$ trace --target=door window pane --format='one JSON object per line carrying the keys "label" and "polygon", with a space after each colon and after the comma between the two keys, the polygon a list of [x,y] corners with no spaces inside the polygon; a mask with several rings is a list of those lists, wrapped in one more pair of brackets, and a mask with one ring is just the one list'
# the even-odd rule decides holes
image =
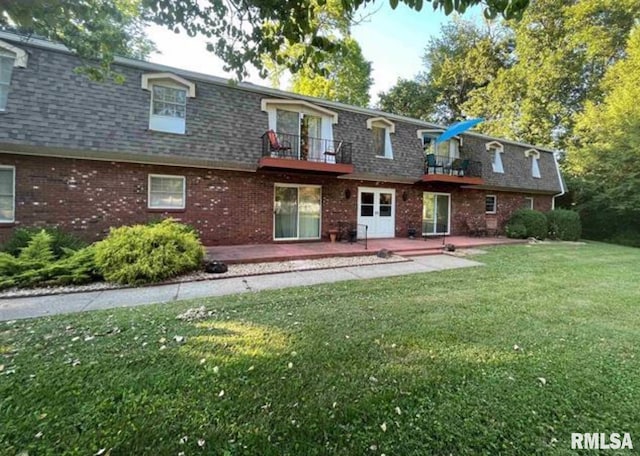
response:
{"label": "door window pane", "polygon": [[307,238],[316,238],[320,237],[320,219],[321,197],[321,189],[316,187],[299,187],[299,224],[300,228],[299,235],[300,239]]}
{"label": "door window pane", "polygon": [[435,195],[430,193],[423,193],[423,234],[434,234],[434,226],[435,204]]}
{"label": "door window pane", "polygon": [[297,222],[297,211],[298,189],[294,187],[276,187],[275,206],[275,239],[296,238],[298,229]]}
{"label": "door window pane", "polygon": [[286,110],[276,109],[276,127],[280,142],[287,142],[292,148],[291,154],[299,158],[300,144],[300,113]]}
{"label": "door window pane", "polygon": [[392,213],[392,193],[380,193],[379,202],[379,215],[382,217],[391,217]]}
{"label": "door window pane", "polygon": [[448,232],[449,201],[449,195],[436,195],[436,233],[443,234]]}
{"label": "door window pane", "polygon": [[374,193],[370,192],[362,192],[361,195],[360,216],[371,217],[374,215]]}

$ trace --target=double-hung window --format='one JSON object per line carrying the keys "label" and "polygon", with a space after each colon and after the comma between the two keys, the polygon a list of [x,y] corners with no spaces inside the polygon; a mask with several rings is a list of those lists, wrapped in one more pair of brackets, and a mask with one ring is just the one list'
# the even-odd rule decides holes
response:
{"label": "double-hung window", "polygon": [[151,130],[171,133],[182,134],[186,133],[187,99],[195,97],[195,84],[171,73],[155,73],[142,75],[142,88],[151,92],[151,96],[149,122],[149,129]]}
{"label": "double-hung window", "polygon": [[525,157],[531,158],[531,169],[532,177],[537,178],[541,178],[541,175],[539,166],[540,152],[534,149],[530,149],[525,152]]}
{"label": "double-hung window", "polygon": [[11,223],[15,221],[15,168],[7,166],[0,166],[0,223]]}
{"label": "double-hung window", "polygon": [[158,175],[150,174],[148,185],[148,207],[151,209],[184,209],[186,196],[186,182],[184,176]]}
{"label": "double-hung window", "polygon": [[486,144],[487,151],[491,154],[491,159],[492,171],[495,173],[504,173],[504,169],[502,161],[502,155],[504,151],[503,145],[498,142],[494,141]]}
{"label": "double-hung window", "polygon": [[0,111],[4,111],[7,104],[11,77],[15,59],[15,54],[0,48]]}
{"label": "double-hung window", "polygon": [[393,152],[391,138],[390,134],[395,133],[395,124],[387,119],[382,117],[377,118],[371,118],[366,121],[367,130],[368,129],[372,131],[372,137],[373,149],[376,157],[391,159],[393,158]]}
{"label": "double-hung window", "polygon": [[496,214],[497,210],[497,197],[494,195],[486,195],[485,200],[485,212],[488,214]]}

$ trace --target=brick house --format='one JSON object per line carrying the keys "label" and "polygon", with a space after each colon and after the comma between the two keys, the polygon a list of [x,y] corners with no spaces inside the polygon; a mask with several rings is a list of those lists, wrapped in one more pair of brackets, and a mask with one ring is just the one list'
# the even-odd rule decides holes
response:
{"label": "brick house", "polygon": [[81,62],[61,46],[50,42],[0,32],[0,240],[6,239],[14,227],[56,225],[94,241],[104,236],[110,227],[170,216],[195,226],[206,245],[261,243],[325,239],[331,230],[367,229],[368,237],[406,237],[410,228],[425,235],[501,232],[512,211],[524,206],[546,211],[553,208],[554,195],[563,193],[563,183],[552,150],[469,132],[444,143],[433,145],[443,127],[411,118],[280,91],[248,83],[232,84],[224,79],[131,59],[117,59],[115,69],[126,77],[124,84],[92,82],[73,71]]}

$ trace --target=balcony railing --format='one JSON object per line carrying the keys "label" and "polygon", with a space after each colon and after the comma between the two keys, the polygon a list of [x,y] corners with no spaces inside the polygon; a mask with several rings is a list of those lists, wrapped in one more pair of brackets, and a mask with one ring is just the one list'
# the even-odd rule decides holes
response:
{"label": "balcony railing", "polygon": [[276,133],[269,131],[262,136],[262,157],[280,158],[330,164],[352,164],[352,144],[344,141],[338,140],[325,139],[281,133]]}
{"label": "balcony railing", "polygon": [[466,158],[454,158],[447,156],[442,156],[430,154],[425,157],[425,175],[443,175],[463,177],[467,177],[482,178],[482,163],[478,161],[474,161]]}

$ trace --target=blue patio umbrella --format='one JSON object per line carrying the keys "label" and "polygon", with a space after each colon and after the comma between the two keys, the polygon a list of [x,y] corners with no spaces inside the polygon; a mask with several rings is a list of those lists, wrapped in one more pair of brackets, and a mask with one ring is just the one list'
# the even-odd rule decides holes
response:
{"label": "blue patio umbrella", "polygon": [[456,123],[447,128],[442,134],[435,139],[435,144],[446,141],[457,135],[466,131],[483,121],[485,119],[479,118],[475,118],[462,121]]}

